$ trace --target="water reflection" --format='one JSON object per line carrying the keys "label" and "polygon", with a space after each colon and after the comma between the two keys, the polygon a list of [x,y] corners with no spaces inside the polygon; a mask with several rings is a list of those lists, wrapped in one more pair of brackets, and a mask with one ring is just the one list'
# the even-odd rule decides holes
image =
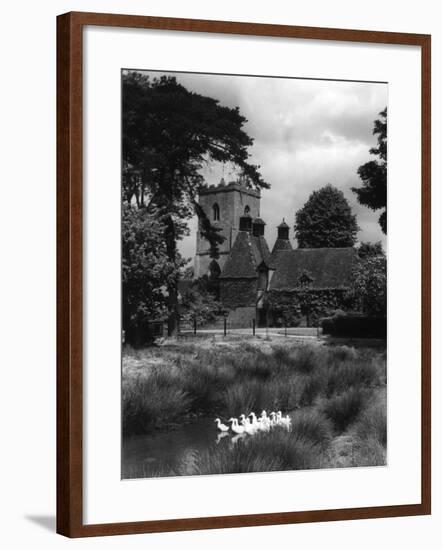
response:
{"label": "water reflection", "polygon": [[165,431],[157,431],[150,434],[133,436],[123,439],[122,452],[122,477],[126,479],[137,477],[150,477],[160,475],[177,475],[183,464],[189,465],[194,461],[196,452],[201,452],[215,447],[219,445],[235,445],[245,434],[234,434],[230,432],[218,432],[212,418],[208,419],[201,419],[189,424]]}

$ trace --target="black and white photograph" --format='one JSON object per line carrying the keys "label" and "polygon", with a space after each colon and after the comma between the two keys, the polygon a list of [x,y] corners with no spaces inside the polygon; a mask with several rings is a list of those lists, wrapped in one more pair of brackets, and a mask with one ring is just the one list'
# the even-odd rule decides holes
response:
{"label": "black and white photograph", "polygon": [[121,401],[122,435],[121,475],[124,479],[387,466],[387,83],[243,75],[193,73],[124,69],[122,73],[121,275],[122,325]]}

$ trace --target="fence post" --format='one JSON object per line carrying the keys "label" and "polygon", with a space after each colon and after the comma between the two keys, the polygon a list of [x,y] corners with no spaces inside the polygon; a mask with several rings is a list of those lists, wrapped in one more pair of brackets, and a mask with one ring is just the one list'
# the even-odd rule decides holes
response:
{"label": "fence post", "polygon": [[227,319],[228,318],[224,317],[224,336],[226,336],[226,331]]}
{"label": "fence post", "polygon": [[194,318],[194,335],[196,335],[197,329],[197,321],[195,316]]}
{"label": "fence post", "polygon": [[283,325],[285,326],[285,337],[287,337],[287,324]]}
{"label": "fence post", "polygon": [[255,336],[255,331],[256,323],[255,319],[252,320],[253,336]]}

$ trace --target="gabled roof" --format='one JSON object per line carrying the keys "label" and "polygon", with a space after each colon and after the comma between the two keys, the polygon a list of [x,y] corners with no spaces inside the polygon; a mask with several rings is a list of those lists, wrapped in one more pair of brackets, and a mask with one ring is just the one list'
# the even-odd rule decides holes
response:
{"label": "gabled roof", "polygon": [[257,267],[264,263],[266,267],[271,268],[274,266],[271,260],[271,256],[269,248],[264,236],[256,236],[250,235],[251,245],[253,250],[256,267]]}
{"label": "gabled roof", "polygon": [[257,269],[261,264],[265,264],[268,268],[272,268],[271,255],[266,241],[263,236],[254,236],[250,233],[246,231],[239,231],[229,255],[221,273],[220,278],[257,278]]}
{"label": "gabled roof", "polygon": [[307,275],[312,279],[309,288],[319,289],[336,288],[348,288],[351,284],[353,268],[357,258],[356,249],[350,248],[328,248],[302,249],[277,251],[273,255],[276,270],[270,283],[270,290],[293,290],[302,284],[302,277]]}

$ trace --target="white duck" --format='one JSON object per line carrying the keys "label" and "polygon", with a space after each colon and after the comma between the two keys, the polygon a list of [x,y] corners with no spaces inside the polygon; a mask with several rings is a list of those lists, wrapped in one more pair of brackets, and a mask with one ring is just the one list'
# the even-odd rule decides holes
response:
{"label": "white duck", "polygon": [[252,412],[247,416],[251,417],[251,425],[257,430],[261,429],[261,425],[256,416],[254,412]]}
{"label": "white duck", "polygon": [[246,415],[241,415],[242,416],[239,418],[243,417],[240,422],[240,424],[244,427],[245,433],[252,435],[256,433],[258,427],[248,420],[245,416]]}
{"label": "white duck", "polygon": [[267,426],[262,422],[260,418],[258,420],[254,412],[253,412],[248,416],[252,418],[251,423],[250,423],[252,427],[255,431],[266,430]]}
{"label": "white duck", "polygon": [[272,411],[270,414],[270,423],[272,427],[276,425],[277,424],[276,415],[277,417],[276,412]]}
{"label": "white duck", "polygon": [[259,420],[261,424],[263,430],[267,431],[270,429],[271,425],[270,419],[269,419],[265,410],[263,410],[261,414],[261,416]]}
{"label": "white duck", "polygon": [[241,414],[239,418],[239,419],[240,424],[244,424],[242,423],[247,422],[246,416],[243,414]]}
{"label": "white duck", "polygon": [[230,417],[229,422],[231,422],[231,428],[233,432],[239,435],[239,434],[243,434],[245,431],[245,430],[244,426],[239,426],[238,424],[238,420],[235,418],[231,418]]}
{"label": "white duck", "polygon": [[227,432],[229,429],[229,427],[222,423],[221,424],[221,420],[218,418],[216,418],[215,421],[217,425],[217,429],[221,432]]}
{"label": "white duck", "polygon": [[282,419],[286,428],[289,429],[290,429],[291,423],[291,419],[289,415],[287,413],[286,417],[285,417]]}
{"label": "white duck", "polygon": [[284,426],[288,429],[290,427],[291,421],[291,419],[288,414],[284,417],[282,417],[282,412],[280,411],[278,411],[276,418],[277,424],[280,425]]}

